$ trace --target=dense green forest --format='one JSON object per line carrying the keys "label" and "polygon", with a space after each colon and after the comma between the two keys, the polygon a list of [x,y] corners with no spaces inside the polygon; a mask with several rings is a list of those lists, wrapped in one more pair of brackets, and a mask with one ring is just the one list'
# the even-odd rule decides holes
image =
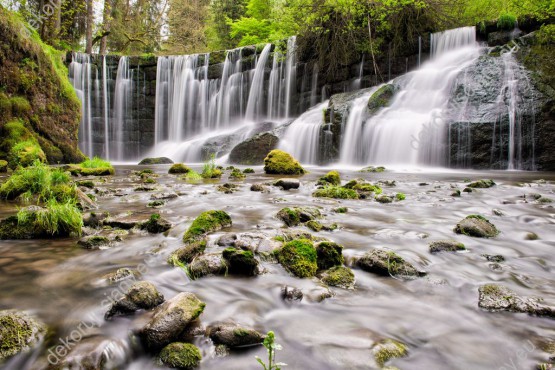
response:
{"label": "dense green forest", "polygon": [[332,43],[340,51],[368,52],[373,48],[378,50],[381,42],[392,42],[396,48],[401,48],[405,40],[422,33],[498,19],[503,16],[513,20],[523,16],[533,16],[537,18],[550,18],[555,12],[555,1],[551,0],[367,0],[160,0],[153,1],[132,0],[2,0],[5,6],[20,13],[24,19],[38,30],[43,40],[61,49],[83,50],[104,53],[140,54],[144,53],[173,54],[193,53],[235,48],[239,46],[278,41],[292,35],[299,35],[310,43],[321,49]]}

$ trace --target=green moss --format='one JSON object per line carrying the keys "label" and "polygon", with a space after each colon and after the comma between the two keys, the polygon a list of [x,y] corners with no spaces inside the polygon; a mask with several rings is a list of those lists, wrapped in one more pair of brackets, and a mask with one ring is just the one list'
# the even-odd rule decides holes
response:
{"label": "green moss", "polygon": [[222,257],[228,262],[228,272],[232,274],[250,276],[256,275],[258,266],[258,262],[256,260],[252,251],[248,250],[240,250],[233,248],[228,248],[223,251]]}
{"label": "green moss", "polygon": [[46,162],[46,156],[39,144],[35,141],[31,140],[20,142],[13,146],[9,154],[9,161],[13,167],[20,166],[26,167],[30,165],[37,160],[42,162]]}
{"label": "green moss", "polygon": [[245,178],[246,176],[238,169],[233,169],[229,176],[230,179],[241,180]]}
{"label": "green moss", "polygon": [[386,169],[385,167],[381,166],[376,167],[374,166],[369,166],[360,170],[360,172],[378,173],[381,173],[385,171]]}
{"label": "green moss", "polygon": [[517,23],[517,18],[513,15],[509,14],[505,14],[500,16],[497,22],[497,27],[501,30],[511,31],[516,27]]}
{"label": "green moss", "polygon": [[382,108],[389,106],[390,103],[396,91],[394,85],[388,84],[383,86],[373,93],[368,102],[368,107],[369,111],[373,114]]}
{"label": "green moss", "polygon": [[159,200],[156,201],[148,202],[147,207],[154,208],[161,207],[165,205],[166,204],[165,201]]}
{"label": "green moss", "polygon": [[325,186],[328,185],[339,186],[341,183],[340,175],[338,171],[333,170],[329,172],[318,180],[317,185]]}
{"label": "green moss", "polygon": [[182,240],[186,243],[193,242],[202,239],[207,234],[222,229],[222,228],[231,226],[232,222],[231,217],[224,211],[212,210],[201,213],[193,222],[189,229],[185,233]]}
{"label": "green moss", "polygon": [[9,358],[36,345],[46,332],[44,325],[38,322],[31,317],[24,314],[13,311],[0,311],[0,362]]}
{"label": "green moss", "polygon": [[339,287],[346,289],[353,289],[354,287],[355,278],[354,274],[351,269],[343,266],[335,266],[325,272],[322,276],[322,281],[330,286]]}
{"label": "green moss", "polygon": [[24,208],[17,213],[18,226],[32,230],[35,236],[40,236],[44,235],[49,236],[62,237],[74,235],[81,235],[83,223],[82,216],[74,201],[69,200],[62,203],[53,198],[46,201],[45,208],[35,209]]}
{"label": "green moss", "polygon": [[317,253],[311,241],[306,239],[297,239],[287,243],[280,249],[276,251],[276,256],[278,260],[285,268],[296,276],[302,278],[311,277],[315,275],[318,269],[317,262]]}
{"label": "green moss", "polygon": [[348,212],[348,208],[346,207],[338,207],[333,210],[333,212],[341,214],[344,214]]}
{"label": "green moss", "polygon": [[555,42],[555,24],[545,24],[547,25],[542,25],[542,26],[538,32],[537,30],[536,37],[539,44],[540,45],[545,45],[554,44]]}
{"label": "green moss", "polygon": [[0,173],[4,173],[7,172],[8,166],[8,162],[4,160],[0,160]]}
{"label": "green moss", "polygon": [[406,195],[403,193],[397,193],[395,196],[395,198],[397,201],[401,201],[406,200]]}
{"label": "green moss", "polygon": [[255,173],[254,169],[250,168],[248,168],[244,170],[243,173],[247,174],[251,174]]}
{"label": "green moss", "polygon": [[342,254],[343,247],[333,242],[321,242],[316,246],[317,256],[317,265],[319,270],[326,270],[336,266],[341,266],[344,262],[344,258]]}
{"label": "green moss", "polygon": [[160,354],[160,359],[163,364],[171,368],[186,369],[191,369],[197,367],[202,359],[201,351],[195,346],[192,344],[175,342],[177,343],[172,343],[163,348]]}
{"label": "green moss", "polygon": [[315,232],[318,232],[322,230],[323,229],[323,225],[320,222],[313,220],[306,222],[306,226],[310,229]]}
{"label": "green moss", "polygon": [[283,151],[275,149],[271,151],[265,159],[264,162],[265,163],[264,170],[267,174],[288,175],[302,175],[306,173],[303,167],[289,154]]}
{"label": "green moss", "polygon": [[168,173],[171,174],[186,174],[191,171],[191,169],[185,165],[180,163],[175,163],[177,164],[172,165],[169,170]]}
{"label": "green moss", "polygon": [[490,180],[481,180],[473,182],[469,184],[468,185],[469,188],[489,188],[495,186],[496,184],[493,180],[489,179]]}
{"label": "green moss", "polygon": [[327,186],[322,189],[316,190],[312,195],[315,197],[323,198],[346,199],[358,199],[359,197],[358,193],[353,190],[338,186]]}
{"label": "green moss", "polygon": [[358,183],[351,188],[355,190],[360,193],[373,193],[377,195],[382,194],[383,190],[380,186],[362,182],[356,182]]}
{"label": "green moss", "polygon": [[376,363],[382,368],[385,364],[385,363],[391,360],[391,359],[405,357],[408,355],[408,347],[404,344],[398,341],[391,339],[386,339],[377,343],[373,348],[373,352]]}
{"label": "green moss", "polygon": [[12,111],[12,115],[16,117],[20,117],[25,116],[30,114],[31,110],[31,106],[28,100],[24,97],[19,96],[15,96],[10,99],[11,101]]}
{"label": "green moss", "polygon": [[202,240],[191,242],[185,246],[173,252],[168,259],[168,263],[174,266],[178,266],[182,267],[187,264],[192,262],[194,258],[204,253],[206,249],[207,243],[207,239],[202,239]]}
{"label": "green moss", "polygon": [[288,226],[295,226],[299,224],[300,224],[300,217],[299,212],[294,209],[288,208],[284,208],[278,212],[277,217],[283,221]]}

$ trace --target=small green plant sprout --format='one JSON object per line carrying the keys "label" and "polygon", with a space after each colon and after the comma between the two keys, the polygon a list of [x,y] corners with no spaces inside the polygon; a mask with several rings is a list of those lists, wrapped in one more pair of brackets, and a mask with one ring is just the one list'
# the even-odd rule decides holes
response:
{"label": "small green plant sprout", "polygon": [[266,364],[262,359],[257,356],[256,359],[261,366],[262,366],[264,370],[281,370],[281,366],[282,367],[288,366],[283,363],[276,363],[276,351],[282,350],[282,346],[275,342],[275,335],[273,331],[269,331],[266,336],[264,340],[263,345],[267,350],[268,354],[268,363]]}

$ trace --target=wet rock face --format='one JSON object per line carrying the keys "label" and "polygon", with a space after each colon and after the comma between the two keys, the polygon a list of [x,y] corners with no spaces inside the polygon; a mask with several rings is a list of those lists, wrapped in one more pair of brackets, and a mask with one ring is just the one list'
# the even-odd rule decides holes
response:
{"label": "wet rock face", "polygon": [[209,336],[216,345],[224,345],[230,348],[242,347],[256,345],[262,343],[264,340],[264,336],[254,329],[248,328],[232,323],[222,323],[213,325],[207,328],[206,336]]}
{"label": "wet rock face", "polygon": [[550,307],[541,303],[541,299],[527,298],[518,296],[515,292],[504,286],[495,284],[487,284],[479,288],[479,307],[487,310],[498,311],[508,311],[526,313],[533,315],[555,318],[555,307]]}
{"label": "wet rock face", "polygon": [[179,340],[180,336],[185,332],[188,326],[202,314],[206,303],[201,302],[193,293],[181,293],[160,306],[155,310],[152,318],[147,325],[140,330],[138,334],[147,348],[152,349],[157,349],[162,348],[168,344]]}
{"label": "wet rock face", "polygon": [[144,281],[135,284],[131,287],[124,297],[113,303],[109,311],[106,313],[105,318],[109,319],[115,316],[131,314],[141,309],[147,310],[156,307],[164,302],[164,297],[156,288],[152,283]]}
{"label": "wet rock face", "polygon": [[0,362],[22,352],[27,351],[37,345],[43,339],[46,332],[46,327],[43,323],[23,312],[13,311],[5,310],[7,311],[0,311]]}
{"label": "wet rock face", "polygon": [[457,234],[462,234],[464,235],[482,238],[491,238],[496,236],[500,233],[495,226],[485,218],[481,216],[477,215],[468,216],[457,224],[454,230]]}
{"label": "wet rock face", "polygon": [[270,133],[261,133],[239,144],[232,149],[230,153],[229,160],[232,163],[247,165],[262,165],[269,152],[277,148],[279,141],[278,137]]}

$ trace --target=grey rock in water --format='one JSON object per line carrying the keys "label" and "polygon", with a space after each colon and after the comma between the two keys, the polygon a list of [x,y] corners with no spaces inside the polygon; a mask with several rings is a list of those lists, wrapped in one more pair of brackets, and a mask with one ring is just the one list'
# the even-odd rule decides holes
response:
{"label": "grey rock in water", "polygon": [[277,187],[280,187],[284,190],[299,189],[301,184],[299,180],[297,179],[287,178],[283,178],[278,180],[272,184]]}
{"label": "grey rock in water", "polygon": [[244,347],[261,344],[264,340],[264,336],[256,330],[238,325],[234,323],[219,323],[208,326],[206,333],[216,345],[224,345],[230,348]]}
{"label": "grey rock in water", "polygon": [[495,226],[488,220],[482,216],[476,215],[470,215],[465,218],[458,223],[454,229],[457,234],[461,234],[474,237],[485,238],[491,238],[496,236],[500,233]]}
{"label": "grey rock in water", "polygon": [[446,252],[454,252],[467,250],[463,243],[458,242],[453,240],[442,240],[440,241],[436,241],[429,244],[429,249],[431,253]]}
{"label": "grey rock in water", "polygon": [[368,252],[362,257],[356,260],[356,265],[365,271],[377,274],[383,276],[401,277],[412,278],[420,277],[426,275],[426,273],[417,269],[411,264],[394,252],[380,249],[375,249],[369,252]]}
{"label": "grey rock in water", "polygon": [[239,144],[232,149],[229,156],[229,162],[244,165],[260,165],[264,164],[264,160],[270,151],[277,148],[279,142],[279,138],[271,133],[268,132],[257,135]]}
{"label": "grey rock in water", "polygon": [[163,296],[152,283],[144,281],[133,284],[124,297],[114,302],[109,310],[105,315],[105,319],[109,319],[115,316],[131,314],[139,310],[149,310],[163,303],[165,298]]}
{"label": "grey rock in water", "polygon": [[540,299],[520,297],[513,291],[503,285],[493,284],[488,284],[480,287],[479,290],[479,302],[478,304],[481,308],[494,311],[508,311],[526,313],[533,315],[555,318],[555,308],[542,304]]}
{"label": "grey rock in water", "polygon": [[139,162],[139,165],[148,165],[167,164],[173,164],[174,162],[170,159],[166,157],[159,157],[155,158],[146,158]]}

